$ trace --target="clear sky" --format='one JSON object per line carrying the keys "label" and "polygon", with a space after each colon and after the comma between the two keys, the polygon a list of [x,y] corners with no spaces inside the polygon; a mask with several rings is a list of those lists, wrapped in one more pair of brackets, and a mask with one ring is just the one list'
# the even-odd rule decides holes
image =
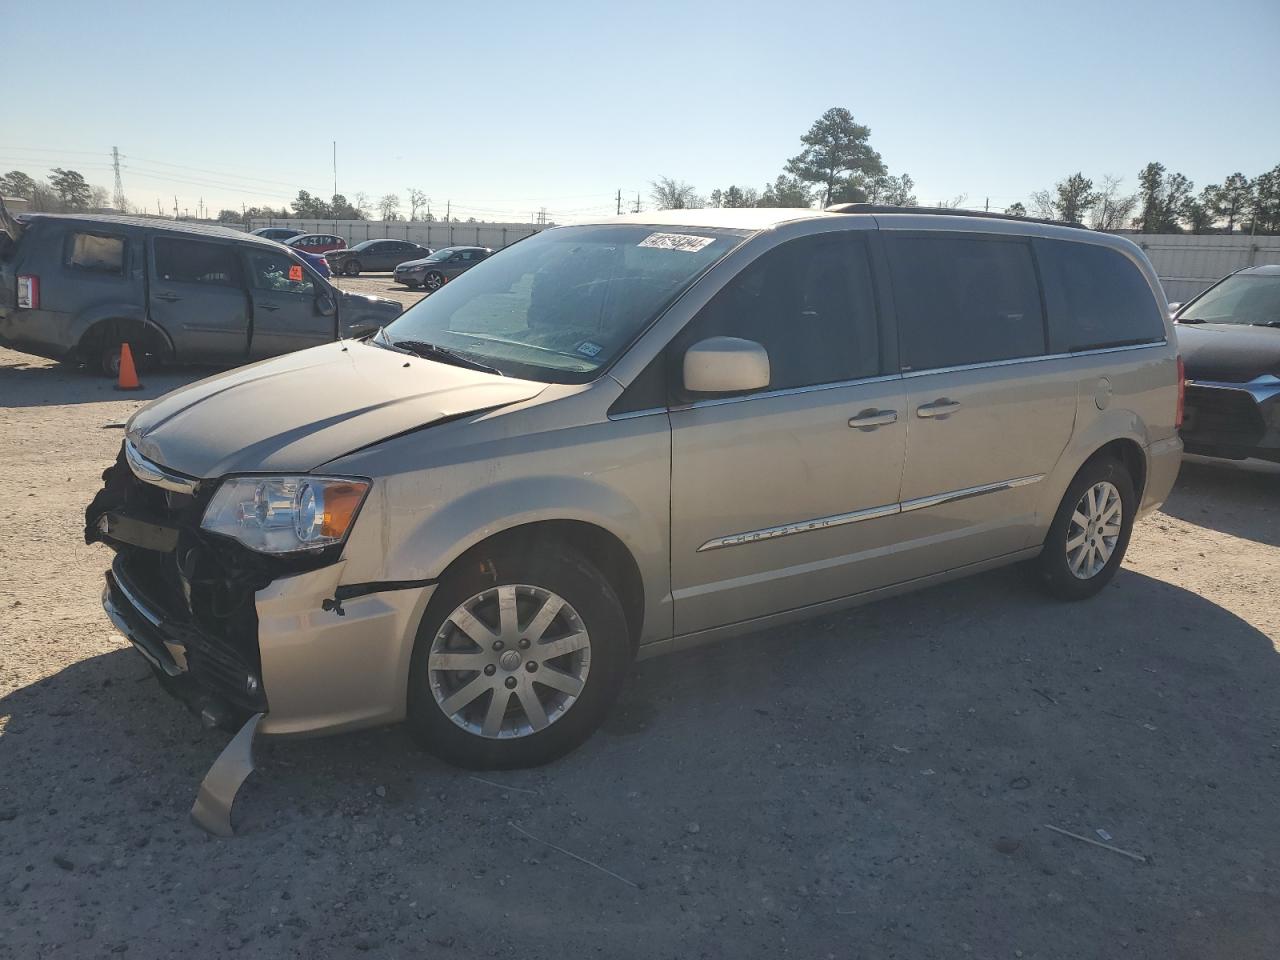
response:
{"label": "clear sky", "polygon": [[1239,169],[1250,177],[1280,164],[1280,0],[1008,2],[625,2],[441,2],[86,2],[0,0],[7,96],[0,100],[0,167],[42,176],[53,165],[80,169],[90,181],[111,188],[110,148],[121,149],[125,192],[135,204],[211,208],[289,202],[300,188],[327,197],[333,190],[332,142],[337,139],[338,189],[349,197],[423,189],[437,211],[448,199],[462,217],[526,219],[543,205],[556,220],[612,211],[618,188],[631,203],[659,175],[690,181],[703,193],[733,184],[761,187],[777,175],[812,121],[831,105],[850,108],[893,173],[911,173],[922,204],[966,193],[968,205],[1002,207],[1073,172],[1122,175],[1133,190],[1139,167],[1154,159],[1204,185]]}

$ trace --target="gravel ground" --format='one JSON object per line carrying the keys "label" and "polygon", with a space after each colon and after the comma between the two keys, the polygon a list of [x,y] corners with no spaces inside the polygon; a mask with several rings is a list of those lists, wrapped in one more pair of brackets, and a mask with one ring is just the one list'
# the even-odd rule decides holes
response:
{"label": "gravel ground", "polygon": [[338,276],[332,277],[332,282],[341,289],[356,293],[373,295],[398,300],[407,308],[422,299],[427,293],[420,289],[415,290],[394,282],[389,274],[366,274],[353,278]]}
{"label": "gravel ground", "polygon": [[[0,349],[0,608],[8,617],[0,638],[0,958],[211,956],[233,951],[248,957],[549,957],[1270,958],[1280,954],[1280,515],[1280,474],[1188,464],[1166,509],[1138,525],[1123,572],[1097,599],[1061,606],[1026,589],[1017,570],[1000,571],[786,629],[639,665],[607,727],[573,755],[544,769],[474,777],[423,756],[397,728],[321,740],[261,743],[259,768],[236,806],[243,836],[214,841],[186,820],[198,781],[225,743],[159,690],[141,659],[110,628],[97,603],[108,550],[82,543],[82,512],[122,439],[116,425],[143,401],[198,375],[189,371],[148,376],[145,393],[120,395],[97,379]],[[1099,827],[1145,863],[1047,831],[1047,823],[1093,838]]]}

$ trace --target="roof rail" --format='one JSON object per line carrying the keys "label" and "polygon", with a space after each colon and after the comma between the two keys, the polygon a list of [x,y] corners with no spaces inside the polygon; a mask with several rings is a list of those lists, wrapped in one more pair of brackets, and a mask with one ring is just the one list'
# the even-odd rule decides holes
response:
{"label": "roof rail", "polygon": [[979,211],[956,208],[905,206],[859,202],[833,204],[824,208],[826,212],[836,213],[945,215],[994,219],[1087,229],[1082,223],[1021,216],[987,211]]}

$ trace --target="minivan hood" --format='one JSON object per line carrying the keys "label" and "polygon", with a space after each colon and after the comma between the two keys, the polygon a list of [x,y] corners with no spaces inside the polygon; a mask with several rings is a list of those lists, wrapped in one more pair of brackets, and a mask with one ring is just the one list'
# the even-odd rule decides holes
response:
{"label": "minivan hood", "polygon": [[1193,324],[1175,324],[1178,343],[1188,378],[1205,381],[1239,383],[1248,382],[1263,374],[1280,374],[1280,329],[1236,324]]}
{"label": "minivan hood", "polygon": [[194,383],[149,403],[129,419],[126,434],[143,456],[172,470],[197,478],[213,478],[236,472],[306,472],[360,447],[441,420],[533,398],[547,385],[430,361],[354,341],[341,341],[243,367]]}

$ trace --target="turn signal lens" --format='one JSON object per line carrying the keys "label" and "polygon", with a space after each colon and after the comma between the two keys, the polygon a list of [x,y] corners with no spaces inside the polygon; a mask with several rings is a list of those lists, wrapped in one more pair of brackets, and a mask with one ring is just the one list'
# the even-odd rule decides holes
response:
{"label": "turn signal lens", "polygon": [[367,484],[345,484],[331,483],[325,488],[323,506],[323,517],[321,525],[321,536],[328,538],[340,538],[345,536],[363,499]]}

